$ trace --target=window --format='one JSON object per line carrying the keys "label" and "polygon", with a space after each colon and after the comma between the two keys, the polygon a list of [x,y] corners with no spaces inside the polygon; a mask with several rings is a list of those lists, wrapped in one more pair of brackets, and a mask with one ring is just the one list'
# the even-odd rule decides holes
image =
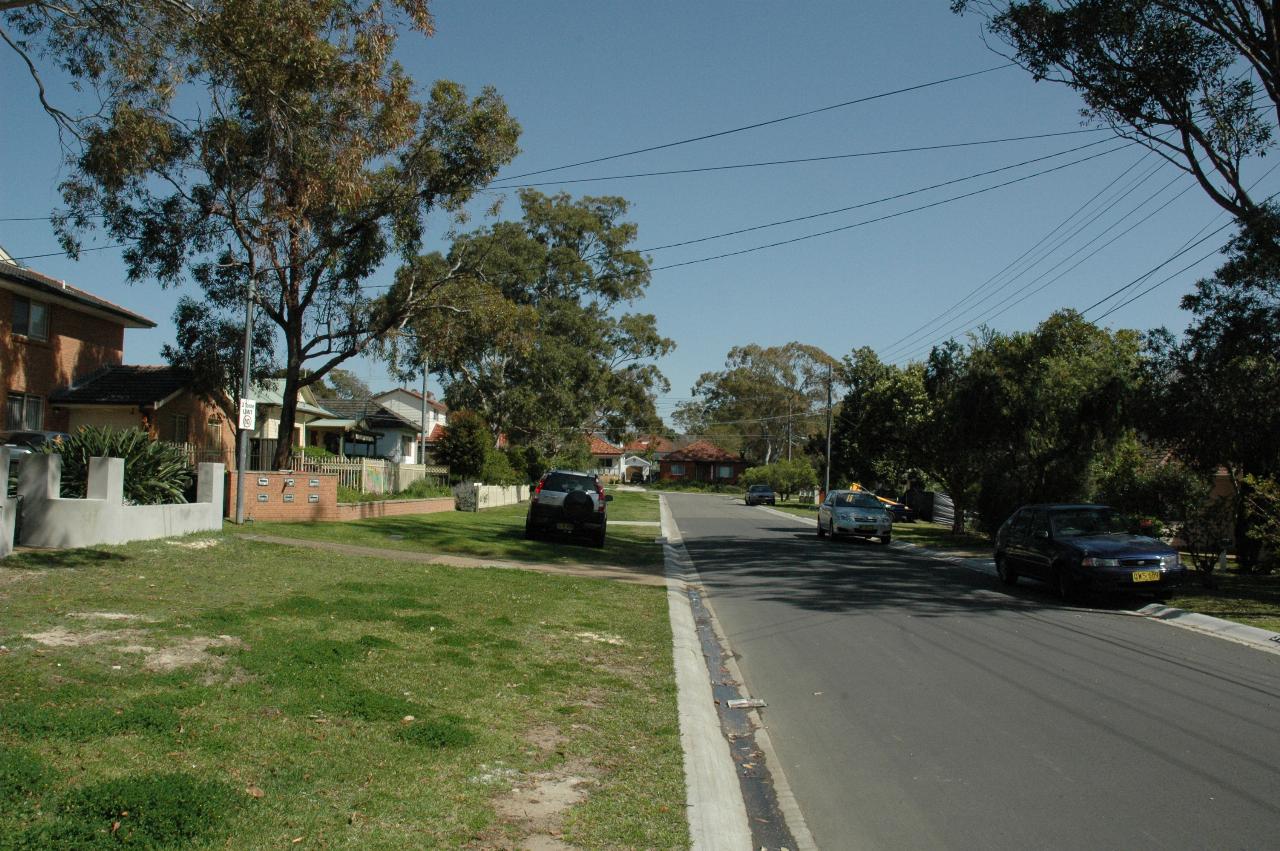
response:
{"label": "window", "polygon": [[185,414],[177,414],[168,417],[168,432],[163,438],[169,441],[176,443],[187,443],[189,438],[188,423],[188,416]]}
{"label": "window", "polygon": [[24,297],[14,296],[13,301],[13,333],[44,341],[48,339],[48,305],[40,302],[34,302]]}
{"label": "window", "polygon": [[670,466],[670,473],[673,475],[680,476],[685,474],[685,466],[681,463],[672,463]]}
{"label": "window", "polygon": [[19,430],[30,430],[37,431],[43,429],[43,405],[41,397],[12,393],[7,396],[6,419],[6,429],[10,431]]}
{"label": "window", "polygon": [[723,465],[718,467],[717,477],[723,479],[729,479],[733,478],[733,467],[728,465]]}
{"label": "window", "polygon": [[211,449],[221,449],[223,436],[222,425],[222,418],[218,416],[212,416],[207,419],[205,437],[205,447]]}

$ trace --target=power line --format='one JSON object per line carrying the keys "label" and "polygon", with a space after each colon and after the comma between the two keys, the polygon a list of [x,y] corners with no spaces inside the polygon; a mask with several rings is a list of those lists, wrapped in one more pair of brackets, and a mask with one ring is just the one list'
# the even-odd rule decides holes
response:
{"label": "power line", "polygon": [[517,180],[529,177],[670,148],[729,135],[773,125],[800,118],[893,96],[920,90],[1012,67],[1016,63],[1007,63],[1002,65],[863,97],[789,115],[711,133],[558,166],[510,176],[502,180]]}
{"label": "power line", "polygon": [[666,265],[651,267],[650,272],[683,267],[747,254],[817,238],[888,220],[912,213],[934,208],[945,204],[975,196],[1084,163],[1126,148],[1127,144],[1067,163],[987,187],[901,211],[835,228],[739,250]]}
{"label": "power line", "polygon": [[968,175],[928,186],[899,193],[870,201],[831,210],[814,213],[721,233],[652,247],[636,249],[642,253],[652,252],[691,245],[793,223],[834,215],[884,203],[986,176],[1018,168],[1062,156],[1109,142],[1112,139],[1104,139],[1084,145],[1017,163]]}
{"label": "power line", "polygon": [[[14,261],[18,261],[58,256],[67,256],[67,252],[63,251],[21,256],[10,258]],[[84,248],[78,249],[79,253],[106,250],[125,247],[130,243],[117,243],[109,245]]]}
{"label": "power line", "polygon": [[900,148],[822,156],[658,171],[518,184],[491,185],[485,188],[492,191],[535,187],[690,174],[797,164],[803,164],[848,159],[934,151],[1050,138],[1073,135],[1107,132],[1110,128],[1087,128],[1079,130],[964,142]]}

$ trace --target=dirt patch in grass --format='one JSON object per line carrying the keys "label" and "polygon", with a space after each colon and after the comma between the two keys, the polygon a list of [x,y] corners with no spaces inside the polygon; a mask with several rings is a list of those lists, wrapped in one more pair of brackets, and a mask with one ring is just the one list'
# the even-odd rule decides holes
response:
{"label": "dirt patch in grass", "polygon": [[585,760],[571,760],[556,770],[532,774],[495,801],[495,811],[504,821],[517,825],[526,838],[521,847],[528,849],[570,848],[559,839],[565,814],[572,807],[586,800],[594,783],[596,773]]}
{"label": "dirt patch in grass", "polygon": [[143,666],[149,671],[164,672],[200,665],[220,666],[225,663],[223,658],[206,652],[211,648],[233,647],[240,648],[244,646],[242,641],[234,636],[222,635],[215,637],[194,637],[155,651],[148,654]]}
{"label": "dirt patch in grass", "polygon": [[97,630],[85,632],[76,632],[60,626],[42,632],[26,634],[23,636],[47,647],[80,647],[98,644],[128,641],[142,641],[148,634],[142,630],[132,629],[110,630]]}
{"label": "dirt patch in grass", "polygon": [[66,616],[74,619],[89,620],[124,621],[155,622],[156,618],[141,615],[117,612],[71,612]]}
{"label": "dirt patch in grass", "polygon": [[[190,637],[164,647],[157,647],[145,643],[151,634],[143,630],[129,628],[117,630],[97,630],[78,632],[60,626],[38,633],[31,633],[24,636],[46,647],[71,648],[113,643],[121,653],[145,654],[144,668],[153,672],[166,672],[199,665],[221,666],[225,661],[220,657],[209,653],[209,649],[228,647],[239,648],[244,646],[238,638],[228,635]],[[110,619],[116,619],[114,613],[91,613],[95,615],[105,615]]]}

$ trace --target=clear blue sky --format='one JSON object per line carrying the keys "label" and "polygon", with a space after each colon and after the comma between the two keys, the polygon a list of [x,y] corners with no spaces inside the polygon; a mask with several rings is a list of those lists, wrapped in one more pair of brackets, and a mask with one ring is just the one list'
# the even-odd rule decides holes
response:
{"label": "clear blue sky", "polygon": [[[1058,307],[1086,308],[1226,221],[1192,181],[1135,146],[1012,185],[917,212],[905,211],[1110,150],[1115,142],[854,210],[674,248],[657,247],[858,205],[1110,139],[1107,132],[809,163],[581,183],[547,182],[543,191],[623,195],[656,268],[841,228],[845,230],[759,251],[655,271],[647,297],[631,309],[650,312],[679,347],[660,364],[673,387],[658,409],[667,416],[702,372],[721,368],[731,346],[800,340],[839,356],[865,344],[895,363],[925,356],[930,344],[985,322],[1001,330],[1029,329]],[[735,128],[997,66],[1004,62],[981,41],[978,19],[951,15],[947,0],[795,0],[785,3],[436,0],[437,36],[405,36],[400,47],[402,61],[424,89],[437,77],[497,88],[523,126],[520,157],[503,173],[516,175]],[[922,147],[1080,130],[1079,101],[1070,91],[1009,68],[954,82],[843,107],[735,134],[529,178],[556,181]],[[61,170],[55,127],[39,110],[24,68],[7,52],[0,55],[6,186],[0,202],[0,244],[17,257],[58,250],[48,221],[9,222],[12,217],[44,216],[57,205]],[[174,331],[169,319],[177,293],[127,282],[117,249],[86,253],[78,263],[58,256],[24,262],[157,320],[159,328],[126,334],[126,362],[155,364]],[[1112,327],[1186,326],[1177,301],[1214,263],[1212,256],[1102,320]],[[1126,294],[1136,294],[1219,246],[1229,231],[1223,231]],[[358,360],[350,368],[376,389],[392,385],[379,364]],[[982,286],[987,302],[951,309],[963,296]],[[1094,197],[1098,199],[1066,227],[1053,230]],[[51,95],[71,97],[55,78]],[[896,212],[888,221],[847,227]],[[504,213],[519,215],[513,193]],[[1123,298],[1088,313],[1092,319]],[[100,233],[85,242],[109,243]]]}

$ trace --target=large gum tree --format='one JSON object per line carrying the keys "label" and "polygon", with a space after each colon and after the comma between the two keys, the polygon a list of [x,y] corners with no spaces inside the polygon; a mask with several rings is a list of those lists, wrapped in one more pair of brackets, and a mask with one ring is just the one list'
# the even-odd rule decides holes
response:
{"label": "large gum tree", "polygon": [[[429,213],[455,214],[516,155],[519,129],[497,93],[487,88],[474,98],[450,81],[435,82],[424,101],[392,55],[401,30],[431,33],[431,20],[423,0],[221,0],[205,4],[173,33],[171,52],[181,60],[170,75],[142,74],[148,84],[115,92],[108,110],[77,125],[82,141],[70,159],[71,175],[62,188],[68,210],[59,220],[67,248],[75,251],[77,235],[97,223],[125,246],[124,257],[131,278],[169,286],[194,281],[204,297],[183,299],[175,316],[184,345],[173,348],[174,360],[208,375],[208,362],[188,363],[188,353],[218,349],[198,344],[204,329],[221,336],[242,317],[247,298],[273,331],[285,387],[279,434],[289,436],[294,428],[298,392],[399,327],[423,305],[445,297],[459,265],[440,268],[432,277],[400,275],[390,287],[371,286],[370,279],[388,259],[418,256]],[[279,441],[275,465],[288,465],[289,439]]]}

